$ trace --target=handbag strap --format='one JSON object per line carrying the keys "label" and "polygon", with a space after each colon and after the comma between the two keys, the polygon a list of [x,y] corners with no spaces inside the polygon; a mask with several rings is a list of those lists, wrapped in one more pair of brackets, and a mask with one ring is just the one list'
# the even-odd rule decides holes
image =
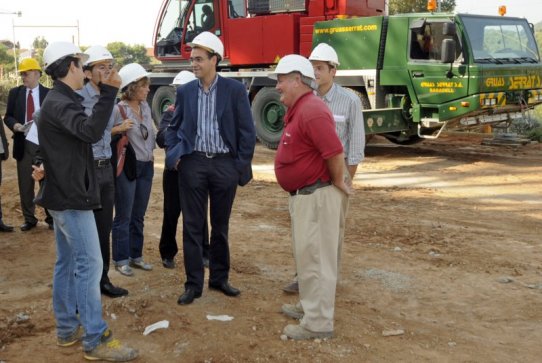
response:
{"label": "handbag strap", "polygon": [[119,110],[121,115],[122,119],[125,120],[128,118],[126,112],[125,108],[120,104],[117,104]]}

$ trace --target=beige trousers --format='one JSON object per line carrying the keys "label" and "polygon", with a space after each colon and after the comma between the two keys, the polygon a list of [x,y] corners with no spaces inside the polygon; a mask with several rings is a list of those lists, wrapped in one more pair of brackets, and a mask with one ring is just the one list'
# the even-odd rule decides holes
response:
{"label": "beige trousers", "polygon": [[304,313],[301,326],[311,331],[318,332],[333,332],[335,295],[337,280],[337,269],[340,238],[341,215],[343,214],[343,206],[346,202],[347,196],[335,186],[328,186],[318,189],[310,195],[298,195],[290,197],[289,206],[292,228],[292,240],[298,279],[300,300]]}

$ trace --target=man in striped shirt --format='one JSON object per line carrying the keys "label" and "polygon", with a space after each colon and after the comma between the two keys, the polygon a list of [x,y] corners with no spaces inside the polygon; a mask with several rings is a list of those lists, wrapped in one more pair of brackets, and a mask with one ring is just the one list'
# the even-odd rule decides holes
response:
{"label": "man in striped shirt", "polygon": [[229,284],[230,259],[228,235],[229,221],[237,186],[242,186],[248,183],[252,177],[251,162],[256,141],[254,126],[247,93],[244,85],[237,81],[222,77],[217,74],[217,66],[224,54],[223,44],[217,36],[209,32],[203,32],[197,36],[188,44],[192,47],[191,56],[192,70],[197,79],[186,84],[177,90],[174,115],[167,131],[165,143],[167,148],[166,167],[179,170],[179,184],[181,199],[181,209],[183,216],[183,249],[186,277],[185,290],[178,300],[178,304],[185,305],[190,304],[202,295],[204,279],[204,270],[202,254],[203,231],[206,221],[208,200],[210,204],[210,215],[211,227],[209,257],[209,278],[208,287],[233,297],[240,295],[240,290]]}

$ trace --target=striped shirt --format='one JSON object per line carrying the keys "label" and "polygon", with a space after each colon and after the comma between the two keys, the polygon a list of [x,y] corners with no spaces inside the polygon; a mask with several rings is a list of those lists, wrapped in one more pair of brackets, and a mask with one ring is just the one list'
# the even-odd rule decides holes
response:
{"label": "striped shirt", "polygon": [[334,83],[329,91],[321,98],[331,110],[335,121],[336,131],[343,146],[347,165],[357,165],[364,159],[365,137],[364,118],[363,120],[362,105],[360,99],[355,93]]}
{"label": "striped shirt", "polygon": [[213,153],[228,153],[229,149],[224,142],[221,137],[218,123],[216,110],[217,86],[218,76],[217,76],[206,93],[200,80],[199,82],[198,99],[198,107],[197,132],[195,142],[195,151]]}
{"label": "striped shirt", "polygon": [[[111,158],[112,154],[110,145],[111,141],[111,130],[113,126],[114,122],[113,116],[111,116],[101,139],[97,142],[92,145],[94,159],[106,159]],[[98,101],[101,95],[95,90],[90,82],[87,82],[81,90],[75,91],[85,99],[81,103],[84,108],[84,111],[89,117],[91,114],[94,106]]]}

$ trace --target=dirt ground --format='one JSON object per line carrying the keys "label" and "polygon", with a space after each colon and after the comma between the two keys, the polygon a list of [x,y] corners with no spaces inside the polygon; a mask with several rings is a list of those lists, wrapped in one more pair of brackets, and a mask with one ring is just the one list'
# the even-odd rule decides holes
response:
{"label": "dirt ground", "polygon": [[[158,246],[162,214],[161,171],[163,167],[163,152],[157,149],[154,184],[146,219],[144,257],[155,265],[152,272],[135,271],[135,277],[125,277],[113,270],[109,273],[113,282],[130,290],[129,296],[118,299],[103,298],[103,312],[115,335],[139,348],[142,362],[536,362],[542,355],[542,279],[540,235],[542,224],[542,144],[532,144],[520,147],[481,146],[479,137],[444,136],[439,139],[408,147],[397,146],[378,140],[366,148],[366,159],[358,170],[347,223],[341,281],[337,290],[334,339],[299,342],[280,340],[281,331],[291,320],[279,313],[281,304],[295,302],[296,297],[284,294],[280,288],[291,280],[294,270],[290,241],[287,195],[276,183],[272,169],[274,153],[258,145],[254,161],[255,179],[247,186],[238,190],[230,226],[231,256],[231,283],[243,290],[240,298],[229,298],[217,292],[205,289],[202,297],[189,306],[180,306],[175,302],[183,290],[184,274],[181,253],[177,257],[178,269],[168,270],[161,267]],[[0,362],[83,362],[81,347],[60,348],[55,345],[55,329],[51,299],[51,284],[55,253],[53,234],[43,221],[31,232],[0,233]],[[22,222],[16,185],[15,162],[11,159],[3,163],[4,177],[1,188],[2,204],[6,222],[18,227]],[[169,320],[170,327],[143,336],[144,327],[162,320]],[[234,319],[228,322],[208,320],[207,315],[231,315]]]}

